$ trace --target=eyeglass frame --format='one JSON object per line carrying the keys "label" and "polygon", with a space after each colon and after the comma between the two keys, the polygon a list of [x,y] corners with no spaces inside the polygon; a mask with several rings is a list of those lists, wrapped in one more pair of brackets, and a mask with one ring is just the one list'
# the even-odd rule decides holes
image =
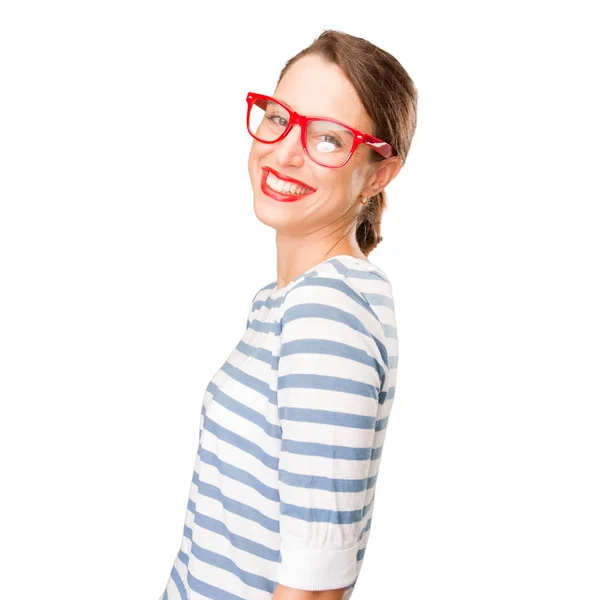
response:
{"label": "eyeglass frame", "polygon": [[[251,92],[249,92],[246,99],[248,106],[247,117],[246,122],[248,131],[253,138],[262,143],[272,144],[280,141],[287,136],[295,124],[299,124],[301,128],[301,140],[304,152],[314,162],[322,166],[330,168],[340,168],[346,165],[359,145],[364,143],[384,158],[388,158],[397,155],[397,151],[388,143],[369,134],[364,133],[344,123],[328,117],[306,116],[300,114],[293,110],[283,102],[270,96]],[[307,125],[312,121],[327,121],[332,122],[347,129],[353,133],[353,144],[347,157],[343,163],[339,165],[329,165],[319,162],[310,154],[306,145],[306,131]],[[281,135],[274,140],[268,141],[260,139],[253,134],[250,127],[250,114],[253,102],[258,99],[264,99],[273,101],[281,105],[289,112],[290,116],[289,122]]]}

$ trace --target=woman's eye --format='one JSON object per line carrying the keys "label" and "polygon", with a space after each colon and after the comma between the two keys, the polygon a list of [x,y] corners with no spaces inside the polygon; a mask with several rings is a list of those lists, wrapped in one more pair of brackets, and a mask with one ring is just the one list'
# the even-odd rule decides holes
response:
{"label": "woman's eye", "polygon": [[270,120],[276,125],[283,127],[287,126],[287,120],[283,117],[273,114],[269,115],[265,115],[266,118]]}
{"label": "woman's eye", "polygon": [[326,142],[333,143],[337,148],[341,147],[341,142],[337,137],[325,134],[323,137],[328,139],[323,140]]}
{"label": "woman's eye", "polygon": [[319,136],[317,136],[317,148],[322,152],[331,152],[342,147],[340,139],[335,136],[330,135],[326,134],[322,134]]}

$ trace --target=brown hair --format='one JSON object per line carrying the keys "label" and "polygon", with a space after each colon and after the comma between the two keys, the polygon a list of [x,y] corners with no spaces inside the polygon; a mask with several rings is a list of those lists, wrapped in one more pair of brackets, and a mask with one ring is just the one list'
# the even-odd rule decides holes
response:
{"label": "brown hair", "polygon": [[[405,162],[416,127],[417,105],[417,90],[412,80],[397,59],[387,52],[364,39],[336,30],[324,30],[310,45],[287,61],[278,78],[277,85],[291,66],[299,59],[309,54],[316,54],[340,67],[354,87],[367,113],[375,124],[374,136],[386,141],[395,148],[401,161]],[[367,256],[383,238],[380,234],[382,214],[387,206],[385,190],[381,190],[366,203],[357,220],[356,238],[362,252]],[[370,155],[374,161],[385,159],[379,154],[371,150]]]}

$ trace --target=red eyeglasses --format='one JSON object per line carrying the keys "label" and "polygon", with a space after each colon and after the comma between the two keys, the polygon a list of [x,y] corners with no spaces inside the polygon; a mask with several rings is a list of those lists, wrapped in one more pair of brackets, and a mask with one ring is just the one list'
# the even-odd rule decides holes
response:
{"label": "red eyeglasses", "polygon": [[248,106],[247,119],[248,132],[257,140],[264,143],[274,143],[283,139],[297,123],[301,128],[301,138],[304,151],[314,162],[325,167],[336,168],[344,166],[350,159],[358,145],[364,143],[385,158],[396,155],[396,151],[390,144],[335,120],[322,117],[307,117],[299,114],[281,102],[269,96],[248,92],[247,99]]}

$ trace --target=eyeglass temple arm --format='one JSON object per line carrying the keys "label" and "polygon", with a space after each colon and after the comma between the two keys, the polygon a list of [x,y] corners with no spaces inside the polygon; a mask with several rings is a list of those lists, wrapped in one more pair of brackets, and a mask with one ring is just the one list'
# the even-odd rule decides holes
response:
{"label": "eyeglass temple arm", "polygon": [[374,138],[366,138],[364,143],[371,147],[385,158],[387,158],[396,154],[395,150],[391,145],[386,142],[381,141]]}

